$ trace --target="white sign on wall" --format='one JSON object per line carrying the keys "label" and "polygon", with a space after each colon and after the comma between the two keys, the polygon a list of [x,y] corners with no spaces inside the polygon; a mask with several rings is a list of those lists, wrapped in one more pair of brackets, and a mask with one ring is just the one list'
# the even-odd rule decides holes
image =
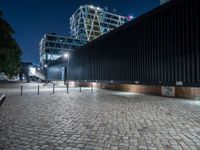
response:
{"label": "white sign on wall", "polygon": [[175,87],[167,86],[162,86],[161,89],[162,95],[165,96],[175,97]]}

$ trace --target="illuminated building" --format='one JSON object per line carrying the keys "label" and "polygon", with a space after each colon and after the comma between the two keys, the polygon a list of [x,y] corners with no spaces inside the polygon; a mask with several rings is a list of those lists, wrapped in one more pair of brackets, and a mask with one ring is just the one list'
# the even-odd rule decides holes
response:
{"label": "illuminated building", "polygon": [[40,49],[40,64],[43,68],[45,64],[49,64],[50,62],[59,58],[63,55],[64,51],[65,52],[73,51],[76,48],[82,46],[88,42],[122,25],[126,22],[133,19],[133,17],[131,16],[125,17],[112,13],[108,12],[101,8],[90,5],[83,5],[85,6],[80,6],[72,16],[70,19],[70,30],[71,36],[64,36],[53,34],[45,34],[41,41],[39,45]]}
{"label": "illuminated building", "polygon": [[79,47],[85,44],[86,42],[86,41],[78,39],[77,39],[70,37],[53,34],[45,34],[41,41],[40,42],[39,46],[40,48],[40,64],[42,67],[46,64],[47,64],[53,60],[55,60],[62,56],[64,52],[73,51],[74,49]]}
{"label": "illuminated building", "polygon": [[82,5],[84,6],[80,6],[72,16],[70,19],[70,22],[71,36],[75,37],[77,39],[83,39],[89,41],[93,40],[102,35],[124,24],[124,23],[128,21],[128,18],[112,13],[106,11],[102,8],[93,6],[94,5]]}

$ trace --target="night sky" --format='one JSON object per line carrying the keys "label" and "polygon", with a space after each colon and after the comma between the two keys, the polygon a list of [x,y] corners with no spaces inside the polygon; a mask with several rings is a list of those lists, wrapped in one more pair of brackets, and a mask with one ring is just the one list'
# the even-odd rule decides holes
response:
{"label": "night sky", "polygon": [[69,19],[71,16],[80,5],[91,4],[98,6],[103,8],[107,6],[110,13],[115,9],[117,10],[116,14],[119,14],[125,16],[132,15],[136,17],[158,6],[159,4],[159,0],[0,0],[0,9],[3,10],[4,17],[11,25],[15,32],[14,36],[19,44],[23,52],[22,60],[26,62],[31,62],[39,64],[39,42],[45,33],[54,33],[64,35],[69,35]]}

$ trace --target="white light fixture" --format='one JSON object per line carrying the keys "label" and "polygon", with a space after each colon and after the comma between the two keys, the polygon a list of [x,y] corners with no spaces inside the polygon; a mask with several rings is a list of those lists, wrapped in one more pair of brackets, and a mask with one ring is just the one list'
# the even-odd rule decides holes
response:
{"label": "white light fixture", "polygon": [[66,52],[64,55],[64,58],[68,58],[69,56],[68,52],[67,54]]}
{"label": "white light fixture", "polygon": [[101,10],[100,7],[97,7],[97,10]]}
{"label": "white light fixture", "polygon": [[139,84],[139,81],[135,81],[135,84]]}
{"label": "white light fixture", "polygon": [[75,86],[75,82],[73,81],[69,81],[69,85],[74,87]]}
{"label": "white light fixture", "polygon": [[49,65],[45,64],[44,67],[47,68],[48,66]]}
{"label": "white light fixture", "polygon": [[89,7],[93,9],[95,7],[93,5],[89,5],[91,6]]}
{"label": "white light fixture", "polygon": [[182,86],[183,84],[183,82],[181,81],[176,81],[176,85],[178,86]]}
{"label": "white light fixture", "polygon": [[95,86],[98,84],[96,82],[92,82],[92,85]]}

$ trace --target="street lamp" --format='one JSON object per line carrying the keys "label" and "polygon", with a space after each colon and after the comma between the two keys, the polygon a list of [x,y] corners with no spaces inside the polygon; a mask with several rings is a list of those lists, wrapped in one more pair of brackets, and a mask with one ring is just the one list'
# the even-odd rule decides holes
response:
{"label": "street lamp", "polygon": [[66,52],[64,55],[64,58],[68,58],[69,56],[68,52],[67,54]]}
{"label": "street lamp", "polygon": [[[65,78],[64,78],[64,82],[66,82],[67,81],[67,90],[69,85],[69,73],[68,73],[68,70],[69,70],[69,53],[64,53],[63,57],[64,56],[65,61],[67,59],[67,64],[65,63]],[[68,90],[67,93],[68,93]],[[67,65],[67,66],[66,65]]]}

